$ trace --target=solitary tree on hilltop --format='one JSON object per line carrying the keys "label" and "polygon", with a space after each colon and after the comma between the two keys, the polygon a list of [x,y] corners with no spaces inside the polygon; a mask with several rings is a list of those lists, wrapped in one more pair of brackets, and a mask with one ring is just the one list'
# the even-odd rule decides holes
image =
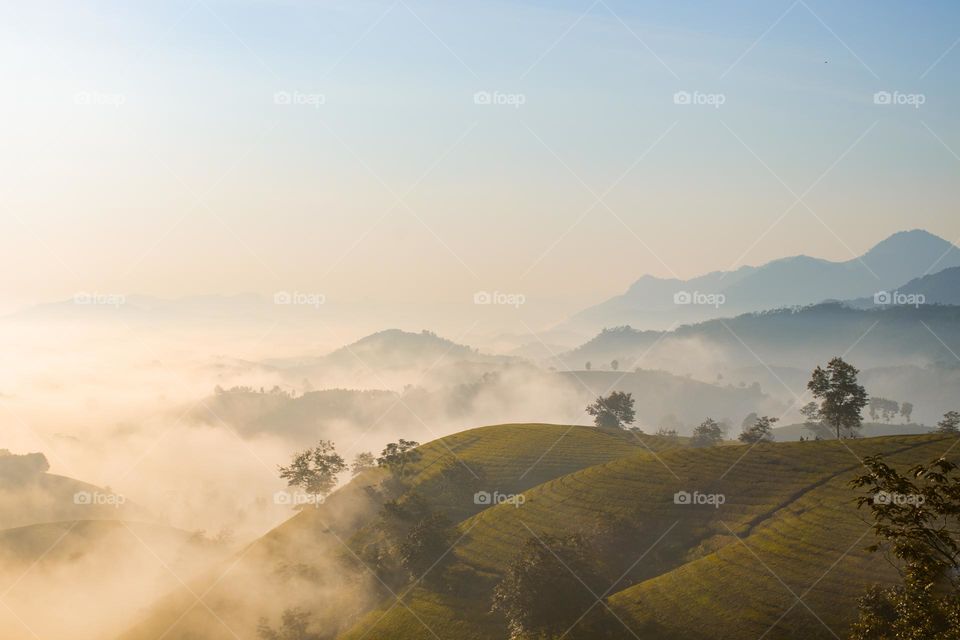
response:
{"label": "solitary tree on hilltop", "polygon": [[594,417],[595,426],[606,428],[624,428],[635,421],[634,401],[631,393],[615,391],[605,398],[599,396],[596,401],[586,408],[586,412]]}
{"label": "solitary tree on hilltop", "polygon": [[863,386],[859,385],[857,381],[858,369],[846,362],[840,357],[834,357],[828,364],[826,370],[817,365],[807,386],[815,398],[819,400],[819,415],[825,424],[835,429],[837,439],[841,439],[841,431],[853,433],[862,426],[861,410],[867,405],[867,394]]}

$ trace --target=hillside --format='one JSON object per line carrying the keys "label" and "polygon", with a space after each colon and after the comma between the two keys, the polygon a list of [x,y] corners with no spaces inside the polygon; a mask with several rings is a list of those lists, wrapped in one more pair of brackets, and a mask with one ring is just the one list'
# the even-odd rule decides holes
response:
{"label": "hillside", "polygon": [[48,473],[49,465],[45,456],[40,453],[16,455],[0,449],[0,530],[47,522],[74,520],[95,520],[136,519],[144,517],[144,512],[122,496],[116,496],[107,489],[67,477]]}
{"label": "hillside", "polygon": [[[164,630],[170,629],[170,638],[186,638],[193,634],[206,639],[233,638],[228,629],[252,629],[260,616],[276,617],[284,607],[300,604],[313,607],[319,601],[330,599],[330,608],[323,605],[321,614],[334,629],[376,604],[369,594],[379,591],[376,584],[346,545],[375,519],[378,506],[364,488],[382,475],[378,470],[360,476],[334,494],[318,509],[305,509],[203,578],[156,604],[123,638],[127,640],[153,639]],[[487,507],[474,501],[473,491],[480,490],[517,493],[574,471],[631,455],[652,456],[653,452],[683,445],[683,441],[639,435],[619,430],[602,430],[589,427],[536,424],[487,426],[465,431],[422,445],[422,459],[415,467],[411,483],[459,522]],[[470,490],[450,492],[444,480],[444,469],[449,467]],[[195,603],[194,594],[210,590],[205,601],[224,624]],[[274,596],[266,602],[256,594],[268,588]],[[329,569],[316,576],[309,567]],[[249,584],[258,584],[256,593],[250,592]]]}
{"label": "hillside", "polygon": [[[368,472],[334,494],[320,509],[307,509],[240,553],[236,558],[190,586],[211,609],[197,607],[190,592],[172,592],[122,638],[143,640],[169,628],[168,638],[230,638],[230,630],[252,629],[261,615],[276,620],[284,608],[299,606],[311,611],[328,632],[340,627],[337,638],[415,638],[500,639],[506,634],[502,618],[489,612],[490,590],[531,530],[539,536],[591,531],[604,522],[626,523],[628,545],[607,559],[613,576],[608,602],[643,638],[700,638],[692,630],[708,616],[715,616],[713,637],[756,638],[760,626],[775,627],[774,637],[830,637],[823,627],[781,616],[792,604],[788,590],[778,593],[773,582],[744,557],[744,543],[802,592],[828,573],[809,594],[810,606],[840,634],[855,610],[855,599],[869,582],[891,579],[891,573],[861,551],[866,526],[852,504],[854,494],[846,486],[864,456],[884,452],[897,466],[930,460],[946,451],[952,442],[941,436],[897,436],[841,442],[812,442],[688,449],[683,441],[590,428],[549,425],[502,425],[465,431],[424,445],[411,486],[459,523],[462,538],[454,548],[456,569],[446,591],[420,586],[405,594],[402,606],[374,580],[354,549],[374,518],[376,506],[364,489],[381,471]],[[524,504],[477,505],[469,494],[475,490],[524,493]],[[675,504],[675,492],[723,493],[725,501],[721,507]],[[723,602],[724,616],[710,611],[689,616],[691,602]],[[268,602],[250,600],[244,586],[253,583],[273,594]],[[744,623],[736,603],[761,601]],[[450,472],[458,479],[451,490]],[[719,570],[734,563],[740,568]]]}
{"label": "hillside", "polygon": [[[951,445],[948,439],[932,436],[865,439],[846,443],[818,442],[763,445],[744,456],[746,446],[674,450],[662,454],[661,459],[629,457],[567,475],[525,492],[526,501],[520,509],[505,504],[483,511],[459,525],[467,534],[455,552],[464,572],[476,576],[479,586],[466,599],[417,587],[400,607],[390,598],[340,638],[417,638],[427,634],[441,638],[500,639],[507,633],[501,618],[488,612],[491,587],[521,543],[535,533],[540,537],[587,530],[599,519],[627,519],[632,525],[631,548],[619,557],[622,574],[614,570],[609,603],[628,624],[610,637],[754,639],[769,631],[773,638],[827,638],[842,634],[855,612],[855,600],[868,583],[893,580],[893,570],[862,551],[867,526],[852,504],[854,493],[845,485],[860,468],[858,457],[883,452],[900,467],[938,457]],[[720,508],[674,504],[675,491],[695,491],[724,494],[726,501]],[[793,612],[791,590],[803,595],[830,631],[799,607]],[[782,575],[788,589],[764,568],[766,564]]]}

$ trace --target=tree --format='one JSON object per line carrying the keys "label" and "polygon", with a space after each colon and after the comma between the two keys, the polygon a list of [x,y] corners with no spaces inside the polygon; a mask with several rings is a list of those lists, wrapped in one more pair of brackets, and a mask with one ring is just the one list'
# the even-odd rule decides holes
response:
{"label": "tree", "polygon": [[261,618],[257,629],[258,637],[264,640],[321,640],[322,635],[309,632],[311,614],[298,608],[291,608],[283,611],[280,626],[277,630],[271,628],[266,618]]}
{"label": "tree", "polygon": [[422,455],[416,448],[420,446],[418,442],[410,440],[399,439],[396,443],[388,443],[381,453],[381,457],[377,458],[376,462],[379,467],[386,468],[398,478],[402,478],[409,474],[408,466],[422,459]]}
{"label": "tree", "polygon": [[356,476],[366,470],[377,466],[375,457],[369,452],[360,452],[355,457],[351,467],[352,476]]}
{"label": "tree", "polygon": [[586,412],[594,417],[595,426],[605,428],[624,428],[635,421],[634,401],[631,393],[615,391],[605,398],[599,396],[596,401],[586,408]]}
{"label": "tree", "polygon": [[707,447],[716,445],[722,443],[724,432],[720,424],[708,417],[706,420],[695,428],[690,443],[692,447]]}
{"label": "tree", "polygon": [[904,420],[909,423],[911,419],[912,412],[914,408],[913,404],[905,401],[901,403],[900,409],[900,413]]}
{"label": "tree", "polygon": [[420,493],[412,492],[399,499],[387,501],[382,507],[376,526],[386,543],[386,548],[377,550],[375,561],[378,571],[387,581],[398,584],[411,579],[424,580],[438,584],[443,579],[446,569],[453,560],[453,555],[449,551],[459,535],[453,523],[443,514],[432,510]]}
{"label": "tree", "polygon": [[960,433],[960,412],[954,411],[948,411],[940,422],[938,422],[938,432],[945,434],[955,434]]}
{"label": "tree", "polygon": [[864,387],[858,384],[857,379],[858,369],[836,356],[828,364],[826,370],[817,365],[807,386],[815,398],[820,399],[819,414],[825,424],[835,429],[837,439],[840,439],[841,431],[852,433],[862,426],[861,411],[867,403],[867,395]]}
{"label": "tree", "polygon": [[886,422],[890,423],[900,410],[900,406],[898,402],[884,398],[875,396],[869,398],[868,405],[868,409],[871,420],[876,421],[881,418]]}
{"label": "tree", "polygon": [[773,423],[777,422],[779,418],[773,418],[766,416],[755,418],[754,424],[742,432],[739,437],[740,440],[748,444],[755,444],[759,442],[773,440],[772,427]]}
{"label": "tree", "polygon": [[346,469],[346,463],[340,455],[336,453],[333,441],[322,440],[315,448],[306,450],[294,456],[291,465],[287,467],[279,467],[280,477],[287,480],[288,486],[296,486],[301,488],[308,494],[325,498],[336,487],[338,475]]}
{"label": "tree", "polygon": [[618,360],[615,359],[611,361],[611,369],[614,371],[618,371],[620,366]]}
{"label": "tree", "polygon": [[750,412],[744,419],[741,424],[741,430],[746,431],[754,426],[759,416],[756,412]]}
{"label": "tree", "polygon": [[603,621],[598,619],[605,607],[596,606],[595,593],[601,593],[606,586],[590,558],[586,542],[582,536],[575,535],[565,538],[546,536],[529,538],[509,565],[503,578],[494,590],[493,609],[502,613],[506,618],[510,639],[610,637],[596,632]]}
{"label": "tree", "polygon": [[592,368],[592,363],[589,361],[588,360],[585,364],[585,369],[586,371],[590,371]]}
{"label": "tree", "polygon": [[850,482],[854,488],[866,488],[865,494],[857,499],[858,507],[869,506],[874,519],[873,531],[879,540],[867,550],[890,552],[899,562],[903,584],[888,588],[872,586],[859,601],[859,617],[852,627],[852,640],[881,640],[890,639],[957,640],[960,636],[960,598],[958,594],[960,561],[960,529],[956,523],[960,512],[960,476],[957,465],[941,458],[927,465],[917,465],[903,475],[886,464],[880,455],[863,459],[868,472]]}

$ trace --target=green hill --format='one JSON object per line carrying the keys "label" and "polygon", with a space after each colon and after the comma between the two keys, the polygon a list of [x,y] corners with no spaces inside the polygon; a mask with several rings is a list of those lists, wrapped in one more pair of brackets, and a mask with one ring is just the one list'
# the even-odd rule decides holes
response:
{"label": "green hill", "polygon": [[[868,528],[852,504],[853,494],[845,484],[861,468],[858,457],[885,452],[893,463],[906,466],[940,456],[952,442],[939,436],[904,436],[844,442],[785,443],[758,446],[744,456],[747,446],[665,452],[659,460],[640,455],[589,468],[554,480],[525,493],[526,502],[520,509],[506,504],[488,509],[460,524],[468,533],[455,553],[486,588],[493,584],[522,542],[534,532],[540,537],[588,529],[597,519],[629,518],[637,523],[632,552],[622,557],[623,571],[649,550],[643,560],[612,588],[608,602],[640,638],[757,638],[770,629],[769,637],[815,638],[833,636],[818,617],[841,637],[855,612],[855,600],[867,584],[892,579],[892,568],[862,551]],[[428,626],[439,638],[503,638],[507,631],[501,618],[489,613],[490,593],[483,589],[463,599],[417,588],[400,607],[390,600],[361,620],[342,639],[429,637]],[[677,490],[724,494],[726,501],[720,508],[673,504]],[[789,608],[806,589],[805,604]],[[633,637],[624,627],[622,637]]]}
{"label": "green hill", "polygon": [[[348,540],[361,534],[375,517],[378,505],[364,489],[384,475],[381,470],[370,470],[330,496],[324,504],[299,513],[188,588],[174,591],[149,611],[142,621],[122,636],[127,640],[153,638],[169,630],[167,638],[234,638],[231,629],[254,629],[260,616],[275,616],[306,594],[321,594],[335,604],[333,615],[360,615],[377,604],[376,599],[357,608],[356,597],[345,603],[337,599],[359,591],[376,590],[369,575],[347,549]],[[485,492],[518,493],[578,470],[630,456],[653,457],[653,453],[683,446],[684,440],[588,427],[540,424],[515,424],[483,427],[460,432],[421,446],[422,459],[414,466],[411,484],[459,522],[488,507],[474,502],[472,493],[452,497],[444,492],[445,469],[453,469],[459,479]],[[305,567],[335,567],[336,571],[327,571],[323,580],[303,577]],[[195,594],[205,594],[203,606],[198,606]],[[265,589],[273,594],[268,601],[259,594]]]}
{"label": "green hill", "polygon": [[[847,482],[860,471],[863,456],[881,453],[902,468],[943,455],[953,441],[938,435],[895,436],[844,441],[797,442],[690,449],[685,441],[596,428],[541,425],[498,425],[469,430],[424,445],[410,485],[459,524],[450,577],[443,588],[419,583],[407,590],[387,591],[357,555],[379,508],[365,489],[383,472],[377,469],[361,475],[316,509],[304,510],[205,578],[157,603],[123,638],[227,638],[251,633],[262,615],[275,622],[284,609],[296,606],[311,612],[326,636],[344,640],[422,638],[498,640],[508,635],[503,617],[490,611],[492,589],[518,550],[530,538],[580,533],[599,541],[615,529],[621,536],[602,561],[609,584],[603,600],[626,623],[611,637],[690,638],[813,638],[842,637],[856,609],[856,599],[868,584],[892,580],[894,571],[879,558],[864,554],[870,533]],[[476,504],[469,493],[449,491],[451,477],[473,489],[524,494],[523,504]],[[721,505],[677,503],[677,492],[721,495]],[[193,594],[204,594],[201,607]]]}

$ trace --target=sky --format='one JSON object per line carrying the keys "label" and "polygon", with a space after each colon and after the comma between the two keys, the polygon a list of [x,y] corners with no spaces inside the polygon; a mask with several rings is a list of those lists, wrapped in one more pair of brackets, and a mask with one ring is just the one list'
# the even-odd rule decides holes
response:
{"label": "sky", "polygon": [[172,296],[301,290],[350,303],[438,308],[483,290],[520,293],[558,314],[569,313],[621,292],[641,274],[681,278],[802,253],[837,260],[848,260],[895,231],[921,227],[955,242],[960,237],[958,93],[960,6],[956,2],[829,1],[500,1],[170,0],[162,2],[38,2],[0,4],[0,266],[5,274],[0,311],[67,297],[80,290]]}

